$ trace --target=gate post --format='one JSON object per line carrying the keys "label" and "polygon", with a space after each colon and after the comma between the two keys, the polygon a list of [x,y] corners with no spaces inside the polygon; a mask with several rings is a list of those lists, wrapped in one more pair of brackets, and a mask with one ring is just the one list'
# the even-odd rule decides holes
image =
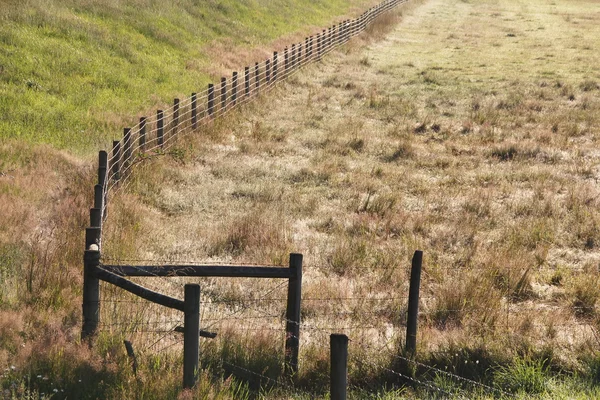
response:
{"label": "gate post", "polygon": [[82,340],[95,335],[99,320],[100,296],[99,281],[95,274],[95,270],[100,263],[100,252],[97,250],[90,250],[87,245],[84,254],[84,268],[83,299],[82,307],[83,315],[83,322],[81,336]]}
{"label": "gate post", "polygon": [[199,312],[200,306],[200,286],[197,284],[186,284],[184,290],[184,344],[183,377],[183,388],[190,388],[194,387],[198,378],[199,364],[199,322],[200,316]]}
{"label": "gate post", "polygon": [[302,281],[302,254],[290,254],[289,267],[293,276],[289,280],[288,287],[288,291],[286,315],[286,330],[285,353],[285,374],[291,377],[298,372],[298,361],[299,345],[300,323],[301,291]]}

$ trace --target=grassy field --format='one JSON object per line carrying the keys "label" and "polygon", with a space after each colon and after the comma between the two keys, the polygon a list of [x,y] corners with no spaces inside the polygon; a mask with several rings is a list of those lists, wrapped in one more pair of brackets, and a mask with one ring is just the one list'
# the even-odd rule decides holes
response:
{"label": "grassy field", "polygon": [[[89,398],[176,397],[180,379],[175,374],[145,388],[123,371],[131,371],[126,359],[110,356],[110,343],[94,352],[79,344],[81,289],[81,245],[91,203],[94,174],[92,156],[122,134],[123,126],[177,96],[205,88],[207,82],[250,61],[260,60],[281,45],[348,16],[354,16],[376,2],[367,0],[339,1],[201,2],[183,1],[176,4],[139,1],[129,2],[12,1],[0,1],[0,382],[2,398],[49,397]],[[204,388],[209,393],[233,393],[229,385],[211,385]]]}
{"label": "grassy field", "polygon": [[[600,131],[600,57],[596,49],[600,40],[598,1],[487,1],[429,0],[404,13],[392,31],[371,33],[380,40],[356,41],[315,67],[293,77],[278,93],[211,127],[182,146],[176,157],[142,167],[109,219],[105,256],[113,258],[266,263],[285,264],[289,251],[302,252],[305,259],[300,385],[306,392],[272,391],[268,397],[299,398],[324,397],[327,390],[328,333],[347,333],[351,340],[350,382],[354,398],[506,397],[537,398],[598,398],[598,323],[600,226],[597,143]],[[254,308],[246,305],[274,289],[274,300],[282,294],[275,282],[201,280],[207,302],[233,304],[228,310],[206,311],[208,319],[243,309],[248,317],[215,325],[224,339],[206,344],[207,371],[230,373],[218,360],[253,368],[266,376],[277,377],[282,325],[278,316],[284,304],[266,303]],[[419,342],[415,365],[402,351],[409,262],[415,249],[425,251]],[[160,289],[175,292],[181,289],[178,281]],[[456,375],[482,382],[485,388],[460,379]],[[236,374],[252,386],[256,378]],[[422,382],[407,381],[395,371]],[[263,315],[263,323],[246,322]]]}

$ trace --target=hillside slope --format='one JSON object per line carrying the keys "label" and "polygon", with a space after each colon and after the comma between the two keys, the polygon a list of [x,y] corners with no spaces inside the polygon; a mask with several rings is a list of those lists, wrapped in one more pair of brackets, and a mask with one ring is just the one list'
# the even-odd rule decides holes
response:
{"label": "hillside slope", "polygon": [[205,87],[211,75],[222,70],[218,66],[228,62],[230,57],[240,60],[259,54],[258,49],[283,36],[308,32],[315,27],[327,25],[334,17],[362,9],[374,1],[363,0],[307,1],[204,1],[184,0],[176,2],[136,1],[83,1],[56,0],[50,2],[30,0],[23,2],[4,1],[0,5],[0,139],[14,138],[33,143],[48,143],[57,148],[86,153],[104,147],[126,122],[132,120],[136,113],[171,99],[179,93],[187,94]]}

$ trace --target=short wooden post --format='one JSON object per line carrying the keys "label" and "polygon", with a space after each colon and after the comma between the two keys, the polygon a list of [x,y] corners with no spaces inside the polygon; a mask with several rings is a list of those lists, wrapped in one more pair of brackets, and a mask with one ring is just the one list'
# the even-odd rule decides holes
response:
{"label": "short wooden post", "polygon": [[257,62],[256,61],[254,70],[255,84],[255,88],[257,92],[259,91],[260,83],[260,76],[259,63]]}
{"label": "short wooden post", "polygon": [[175,137],[177,135],[179,123],[179,112],[180,100],[177,98],[174,99],[173,110],[173,118],[172,123],[171,138]]}
{"label": "short wooden post", "polygon": [[272,80],[275,81],[276,81],[277,77],[278,57],[278,53],[276,52],[275,51],[273,55],[272,70]]}
{"label": "short wooden post", "polygon": [[327,30],[327,37],[326,41],[327,43],[326,47],[329,51],[333,43],[333,38],[332,27],[329,27]]}
{"label": "short wooden post", "polygon": [[297,49],[296,60],[296,65],[297,67],[301,67],[302,65],[302,44],[301,41],[298,45]]}
{"label": "short wooden post", "polygon": [[90,250],[87,246],[84,255],[84,271],[83,294],[83,300],[82,304],[83,318],[81,337],[83,339],[91,338],[96,332],[99,322],[100,294],[99,281],[95,274],[95,269],[100,265],[100,252],[97,250]]}
{"label": "short wooden post", "polygon": [[313,38],[312,34],[309,38],[309,58],[312,59],[313,55]]}
{"label": "short wooden post", "polygon": [[413,354],[416,350],[417,342],[417,327],[418,321],[419,299],[420,282],[422,265],[422,261],[423,251],[417,250],[414,254],[412,260],[410,283],[409,291],[407,324],[406,339],[406,351]]}
{"label": "short wooden post", "polygon": [[207,107],[208,115],[211,117],[215,116],[214,115],[214,86],[212,83],[208,83],[208,102]]}
{"label": "short wooden post", "polygon": [[237,98],[238,78],[238,72],[234,71],[232,75],[231,100],[232,106],[236,105]]}
{"label": "short wooden post", "polygon": [[186,284],[184,288],[184,344],[183,377],[183,388],[191,388],[195,386],[198,377],[199,365],[199,352],[200,300],[200,286],[197,284]]}
{"label": "short wooden post", "polygon": [[124,141],[123,139],[124,144],[123,165],[123,171],[128,170],[131,163],[132,150],[131,141],[131,128],[124,128]]}
{"label": "short wooden post", "polygon": [[121,156],[120,151],[120,141],[113,141],[112,160],[111,168],[112,172],[113,180],[115,181],[119,181],[120,177],[120,160]]}
{"label": "short wooden post", "polygon": [[269,84],[271,79],[271,63],[269,59],[267,59],[265,63],[265,67],[266,83]]}
{"label": "short wooden post", "polygon": [[289,64],[288,48],[286,47],[284,50],[284,76],[287,76]]}
{"label": "short wooden post", "polygon": [[197,129],[197,93],[192,93],[191,96],[191,117],[192,129],[195,130]]}
{"label": "short wooden post", "polygon": [[341,334],[330,334],[330,400],[346,400],[347,392],[347,371],[348,349],[348,336]]}
{"label": "short wooden post", "polygon": [[226,110],[227,96],[227,80],[224,76],[221,79],[221,115]]}
{"label": "short wooden post", "polygon": [[245,91],[245,97],[249,97],[250,93],[250,68],[247,66],[246,66],[244,71]]}
{"label": "short wooden post", "polygon": [[298,370],[299,339],[300,329],[301,288],[302,286],[302,254],[290,254],[289,265],[292,275],[288,283],[288,291],[286,315],[286,330],[285,353],[285,372],[287,376],[291,377],[297,374]]}
{"label": "short wooden post", "polygon": [[139,132],[138,145],[140,153],[145,151],[146,139],[146,122],[147,118],[145,117],[140,117],[139,122]]}
{"label": "short wooden post", "polygon": [[163,110],[157,110],[157,139],[158,145],[162,148],[163,148],[164,142],[164,129]]}

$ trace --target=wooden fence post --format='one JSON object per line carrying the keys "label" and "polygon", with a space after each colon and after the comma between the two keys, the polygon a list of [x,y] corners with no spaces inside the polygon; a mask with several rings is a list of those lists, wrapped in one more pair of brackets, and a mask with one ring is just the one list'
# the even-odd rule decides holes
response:
{"label": "wooden fence post", "polygon": [[97,250],[90,250],[87,245],[84,254],[84,273],[82,309],[83,313],[83,320],[81,336],[82,339],[91,338],[96,332],[99,322],[100,292],[98,279],[95,275],[95,270],[100,262],[100,252]]}
{"label": "wooden fence post", "polygon": [[102,209],[99,207],[95,207],[90,209],[90,227],[100,228],[101,226],[101,218]]}
{"label": "wooden fence post", "polygon": [[99,152],[98,178],[98,185],[101,189],[101,192],[99,201],[98,203],[95,196],[95,203],[94,207],[101,208],[102,212],[101,216],[103,220],[106,218],[105,209],[106,200],[104,192],[104,187],[106,182],[108,166],[108,155],[106,151],[103,150]]}
{"label": "wooden fence post", "polygon": [[245,97],[249,97],[250,93],[250,67],[246,66],[244,71],[245,91]]}
{"label": "wooden fence post", "polygon": [[348,336],[341,334],[330,334],[330,400],[346,400],[347,390],[347,370],[348,348]]}
{"label": "wooden fence post", "polygon": [[94,207],[90,209],[90,227],[100,227],[102,222],[102,216],[104,200],[103,198],[104,194],[103,190],[103,186],[98,184],[94,186]]}
{"label": "wooden fence post", "polygon": [[183,378],[183,388],[191,388],[195,386],[198,377],[199,365],[199,323],[200,315],[199,311],[200,307],[200,286],[197,284],[186,284],[184,288],[184,345]]}
{"label": "wooden fence post", "polygon": [[192,129],[195,130],[197,129],[197,93],[192,93],[191,96],[191,117]]}
{"label": "wooden fence post", "polygon": [[232,85],[231,89],[232,93],[231,95],[231,99],[232,107],[236,105],[237,98],[238,78],[238,72],[234,71],[232,75]]}
{"label": "wooden fence post", "polygon": [[321,58],[322,48],[322,44],[321,35],[319,32],[317,35],[317,60],[320,60]]}
{"label": "wooden fence post", "polygon": [[177,98],[174,99],[173,110],[173,118],[172,123],[171,138],[175,137],[177,135],[179,122],[179,112],[180,100]]}
{"label": "wooden fence post", "polygon": [[288,283],[288,291],[286,315],[286,330],[285,353],[285,373],[290,377],[296,375],[298,371],[299,337],[300,331],[300,318],[301,298],[302,276],[302,254],[290,254],[289,265],[292,275]]}
{"label": "wooden fence post", "polygon": [[227,79],[223,76],[221,79],[221,115],[225,112],[226,108],[227,96]]}
{"label": "wooden fence post", "polygon": [[270,61],[268,58],[265,63],[265,69],[266,83],[269,84],[271,79],[271,68]]}
{"label": "wooden fence post", "polygon": [[119,181],[120,177],[120,160],[121,156],[120,151],[120,141],[113,141],[112,159],[112,163],[111,165],[113,180],[117,182]]}
{"label": "wooden fence post", "polygon": [[132,150],[131,137],[131,128],[124,128],[124,141],[123,139],[124,146],[123,161],[123,165],[122,167],[123,171],[128,171],[131,163]]}
{"label": "wooden fence post", "polygon": [[104,194],[103,190],[103,186],[97,183],[94,187],[94,208],[102,209],[104,205],[104,197],[103,199]]}
{"label": "wooden fence post", "polygon": [[272,70],[272,81],[276,81],[277,77],[278,56],[278,53],[275,51],[273,55]]}
{"label": "wooden fence post", "polygon": [[288,72],[289,57],[288,54],[288,50],[287,46],[284,50],[284,76],[287,76]]}
{"label": "wooden fence post", "polygon": [[208,102],[207,107],[208,115],[211,117],[215,116],[214,115],[214,86],[212,83],[208,83]]}
{"label": "wooden fence post", "polygon": [[420,282],[422,265],[422,261],[423,251],[417,250],[414,254],[412,260],[410,283],[409,291],[407,324],[406,339],[406,344],[405,348],[407,352],[412,353],[416,352],[417,340],[417,327],[418,321],[419,299]]}
{"label": "wooden fence post", "polygon": [[312,34],[309,38],[309,56],[312,60],[313,56],[313,38]]}
{"label": "wooden fence post", "polygon": [[157,140],[158,144],[162,150],[164,143],[164,125],[163,114],[163,110],[157,110]]}
{"label": "wooden fence post", "polygon": [[145,151],[146,137],[146,122],[147,118],[145,117],[140,117],[139,122],[139,136],[138,141],[139,151],[143,153]]}
{"label": "wooden fence post", "polygon": [[304,47],[304,61],[307,62],[308,62],[310,57],[309,42],[309,37],[307,37],[305,38]]}
{"label": "wooden fence post", "polygon": [[256,61],[254,70],[255,82],[255,88],[257,92],[259,91],[260,83],[260,76],[259,63],[257,62]]}
{"label": "wooden fence post", "polygon": [[292,44],[291,51],[291,68],[292,70],[295,69],[296,63],[296,53],[297,49],[295,44]]}

